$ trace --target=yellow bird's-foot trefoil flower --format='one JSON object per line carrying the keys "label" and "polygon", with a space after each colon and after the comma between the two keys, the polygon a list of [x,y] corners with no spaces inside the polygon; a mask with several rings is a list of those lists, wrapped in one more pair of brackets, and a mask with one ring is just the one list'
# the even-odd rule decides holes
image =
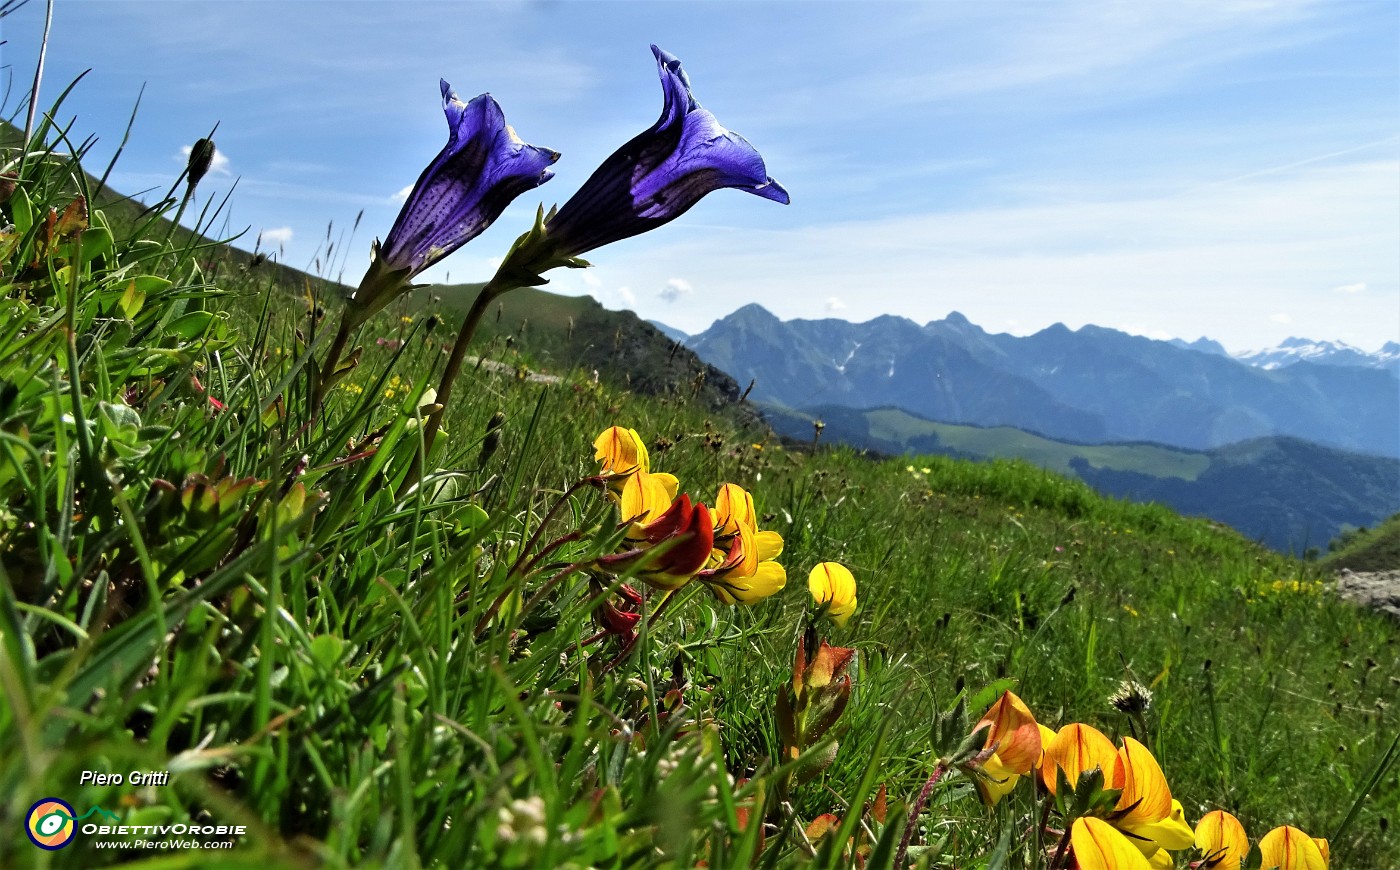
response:
{"label": "yellow bird's-foot trefoil flower", "polygon": [[855,577],[847,568],[837,562],[823,562],[814,567],[809,575],[808,587],[815,603],[841,627],[845,626],[857,608],[857,593]]}
{"label": "yellow bird's-foot trefoil flower", "polygon": [[678,494],[679,482],[672,474],[651,473],[648,452],[637,430],[614,426],[601,433],[594,441],[595,457],[601,464],[601,479],[606,485],[609,498],[618,505],[623,522],[630,525],[627,540],[634,543],[645,538],[643,527],[657,520],[670,509]]}
{"label": "yellow bird's-foot trefoil flower", "polygon": [[649,455],[646,447],[636,430],[617,426],[613,426],[603,431],[594,441],[595,457],[602,464],[602,473],[609,478],[610,484],[615,483],[619,489],[624,480],[637,471],[649,471]]}
{"label": "yellow bird's-foot trefoil flower", "polygon": [[667,511],[651,522],[634,526],[638,537],[624,540],[629,549],[596,559],[596,568],[616,576],[634,571],[637,579],[654,588],[667,591],[677,589],[689,582],[705,565],[710,555],[713,542],[713,529],[708,509],[702,504],[693,504],[687,494],[680,494]]}
{"label": "yellow bird's-foot trefoil flower", "polygon": [[1081,723],[1072,723],[1061,728],[1045,745],[1040,770],[1042,784],[1053,795],[1057,794],[1061,774],[1071,787],[1076,787],[1083,774],[1098,769],[1106,780],[1113,770],[1117,755],[1113,742],[1092,726]]}
{"label": "yellow bird's-foot trefoil flower", "polygon": [[[1104,822],[1108,830],[1138,852],[1150,868],[1155,863],[1170,867],[1170,858],[1158,853],[1192,848],[1196,835],[1185,821],[1181,804],[1173,799],[1164,774],[1147,747],[1130,737],[1125,738],[1122,747],[1115,750],[1111,741],[1093,727],[1076,722],[1061,729],[1047,745],[1041,764],[1041,780],[1054,797],[1061,814],[1075,819],[1071,832],[1083,831],[1082,838],[1110,860],[1120,851],[1117,846],[1104,852],[1101,848],[1105,835],[1098,825],[1092,826],[1093,837],[1079,822],[1090,817]],[[1115,864],[1093,864],[1089,865],[1111,867]]]}
{"label": "yellow bird's-foot trefoil flower", "polygon": [[973,778],[983,802],[989,806],[994,805],[1014,788],[1020,777],[1031,772],[1042,756],[1041,731],[1029,708],[1018,696],[1007,690],[992,706],[974,728],[974,732],[985,730],[982,751],[961,767]]}
{"label": "yellow bird's-foot trefoil flower", "polygon": [[1281,826],[1270,831],[1259,840],[1259,847],[1262,857],[1261,870],[1325,870],[1329,867],[1330,849],[1328,841],[1322,838],[1313,838],[1301,830],[1291,826]]}
{"label": "yellow bird's-foot trefoil flower", "polygon": [[[894,866],[902,867],[921,814],[935,786],[950,769],[958,769],[973,780],[984,803],[991,807],[1013,789],[1021,776],[1032,773],[1043,757],[1042,732],[1054,734],[1038,724],[1027,706],[1016,694],[1006,691],[998,698],[951,754],[940,758],[912,805],[908,821],[897,851]],[[957,732],[948,729],[955,726],[949,719],[961,720],[961,715],[955,713],[938,729],[937,743],[954,739]]]}
{"label": "yellow bird's-foot trefoil flower", "polygon": [[753,604],[776,593],[786,586],[786,571],[775,559],[781,554],[785,542],[777,532],[758,529],[756,512],[751,494],[732,482],[721,487],[715,503],[714,520],[714,545],[706,567],[696,576],[723,604]]}
{"label": "yellow bird's-foot trefoil flower", "polygon": [[1222,810],[1215,810],[1205,814],[1197,823],[1194,835],[1194,845],[1201,854],[1200,867],[1206,870],[1239,870],[1241,863],[1249,852],[1249,842],[1244,828],[1235,816]]}
{"label": "yellow bird's-foot trefoil flower", "polygon": [[1070,843],[1076,867],[1080,870],[1152,870],[1152,865],[1134,845],[1109,823],[1096,817],[1087,816],[1073,820]]}

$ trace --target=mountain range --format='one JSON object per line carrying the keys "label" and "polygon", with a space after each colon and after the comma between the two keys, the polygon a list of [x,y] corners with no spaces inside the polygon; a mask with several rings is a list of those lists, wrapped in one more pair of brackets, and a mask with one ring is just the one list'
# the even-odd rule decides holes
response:
{"label": "mountain range", "polygon": [[1020,459],[1061,474],[1080,478],[1103,494],[1139,501],[1158,501],[1183,514],[1209,517],[1283,552],[1302,554],[1311,548],[1321,548],[1348,528],[1368,528],[1400,510],[1400,460],[1334,449],[1293,438],[1277,436],[1252,439],[1208,450],[1190,450],[1143,442],[1088,445],[1053,440],[1009,427],[986,428],[933,422],[894,408],[856,409],[828,405],[800,412],[774,406],[759,406],[776,432],[796,441],[812,441],[814,418],[823,421],[820,439],[889,454],[942,455],[971,460]]}
{"label": "mountain range", "polygon": [[1400,374],[1400,342],[1391,341],[1384,344],[1378,351],[1370,353],[1342,342],[1330,341],[1318,341],[1291,336],[1277,347],[1235,354],[1235,358],[1252,365],[1268,369],[1282,368],[1301,362],[1308,362],[1321,365],[1350,366],[1387,369]]}
{"label": "mountain range", "polygon": [[1276,349],[1232,358],[1218,343],[1205,339],[1191,343],[1159,341],[1091,325],[1072,330],[1060,323],[1025,337],[988,333],[958,313],[923,325],[888,314],[860,324],[836,319],[783,321],[754,303],[737,310],[703,332],[683,339],[702,359],[746,385],[753,381],[752,399],[791,409],[837,406],[859,409],[895,407],[930,420],[979,426],[1010,426],[1062,440],[1090,444],[1119,441],[1147,441],[1199,451],[1267,436],[1290,436],[1330,447],[1400,458],[1400,346],[1393,342],[1369,355],[1343,344],[1293,339]]}

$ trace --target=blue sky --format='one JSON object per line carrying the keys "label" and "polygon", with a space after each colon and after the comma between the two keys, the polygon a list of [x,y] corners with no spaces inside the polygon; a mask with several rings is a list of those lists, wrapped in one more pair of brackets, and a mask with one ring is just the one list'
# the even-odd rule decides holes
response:
{"label": "blue sky", "polygon": [[[756,146],[793,199],[787,207],[734,191],[719,191],[665,228],[592,252],[593,270],[557,275],[550,286],[694,331],[755,300],[784,318],[906,316],[925,323],[956,309],[989,330],[1025,334],[1055,323],[1095,323],[1155,337],[1215,337],[1233,351],[1272,345],[1290,335],[1343,340],[1369,350],[1400,335],[1400,6],[1391,0],[1267,2],[606,3],[58,2],[41,96],[51,98],[84,69],[92,69],[64,106],[105,166],[145,83],[135,128],[111,181],[124,190],[164,189],[181,169],[185,147],[218,123],[219,166],[200,188],[203,197],[221,196],[237,181],[226,226],[304,268],[316,261],[330,224],[340,244],[331,271],[354,283],[368,261],[368,243],[392,224],[401,194],[447,139],[436,86],[445,77],[465,99],[489,90],[524,140],[563,152],[555,180],[519,200],[488,232],[426,274],[435,279],[484,280],[538,205],[564,201],[609,152],[657,119],[662,98],[648,44],[655,42],[683,59],[700,102]],[[12,113],[32,74],[44,10],[36,0],[0,23]],[[355,238],[348,231],[361,208],[365,215]]]}

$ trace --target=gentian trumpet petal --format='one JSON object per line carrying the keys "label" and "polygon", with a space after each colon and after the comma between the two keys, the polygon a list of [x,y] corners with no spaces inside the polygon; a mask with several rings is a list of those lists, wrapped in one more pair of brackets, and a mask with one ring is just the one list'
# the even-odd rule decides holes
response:
{"label": "gentian trumpet petal", "polygon": [[449,142],[421,174],[376,256],[391,271],[406,270],[409,278],[461,247],[486,229],[515,197],[548,181],[553,174],[549,167],[560,157],[556,151],[524,143],[506,123],[501,108],[489,94],[483,94],[464,104],[445,81],[439,82],[449,130]]}
{"label": "gentian trumpet petal", "polygon": [[737,188],[787,205],[788,193],[768,175],[761,155],[742,137],[720,126],[714,115],[695,102],[687,75],[678,59],[653,45],[664,96],[664,108],[657,122],[607,158],[576,193],[544,225],[557,258],[573,257],[601,246],[651,230],[680,216],[709,192],[723,188]]}

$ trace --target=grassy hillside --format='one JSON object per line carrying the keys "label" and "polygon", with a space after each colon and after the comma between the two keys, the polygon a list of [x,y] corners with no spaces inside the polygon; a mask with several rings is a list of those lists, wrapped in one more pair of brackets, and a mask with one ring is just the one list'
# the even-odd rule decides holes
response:
{"label": "grassy hillside", "polygon": [[[569,297],[533,288],[521,288],[494,303],[477,338],[485,353],[512,351],[541,371],[578,374],[590,378],[595,370],[618,384],[645,395],[682,395],[705,406],[735,410],[741,387],[728,375],[700,360],[696,355],[629,311],[616,312],[607,310],[591,297]],[[459,319],[476,298],[481,285],[437,285],[419,292],[415,299],[428,300]]]}
{"label": "grassy hillside", "polygon": [[[1085,485],[1019,462],[873,460],[851,448],[787,449],[765,429],[659,362],[665,342],[581,303],[552,314],[524,291],[506,297],[537,338],[572,328],[582,347],[531,343],[525,361],[554,368],[564,379],[547,384],[481,367],[462,379],[434,450],[424,444],[424,411],[455,325],[448,310],[404,297],[353,333],[363,355],[319,404],[312,376],[340,310],[286,305],[290,289],[247,271],[210,272],[199,251],[93,212],[87,226],[45,224],[74,201],[81,172],[60,153],[25,161],[0,236],[0,835],[0,866],[520,867],[949,866],[1064,867],[1064,831],[1116,814],[1053,800],[1027,780],[991,808],[978,799],[976,766],[992,763],[973,723],[1010,687],[1046,726],[1090,723],[1116,742],[1132,736],[1157,758],[1189,824],[1217,807],[1236,813],[1254,839],[1285,823],[1328,838],[1337,867],[1400,866],[1395,837],[1400,638],[1388,621],[1334,600],[1314,567],[1265,550],[1220,525],[1098,496]],[[654,471],[677,475],[681,491],[721,512],[720,484],[739,483],[754,494],[753,524],[782,536],[786,587],[747,606],[726,604],[715,581],[659,573],[713,531],[702,516],[664,536],[661,522],[631,536],[592,442],[611,425],[639,431]],[[244,833],[209,835],[231,849],[152,851],[86,834],[49,853],[26,836],[45,797],[65,800],[75,816],[96,807],[126,826],[242,826]],[[823,614],[804,582],[817,565],[836,560],[855,574],[860,606],[844,625]],[[167,786],[93,781],[82,772],[168,771]],[[1201,858],[1180,848],[1176,867]]]}
{"label": "grassy hillside", "polygon": [[1359,572],[1389,571],[1400,570],[1400,514],[1396,514],[1371,528],[1362,527],[1349,529],[1330,543],[1327,554],[1319,561],[1324,568],[1335,571],[1348,569]]}

